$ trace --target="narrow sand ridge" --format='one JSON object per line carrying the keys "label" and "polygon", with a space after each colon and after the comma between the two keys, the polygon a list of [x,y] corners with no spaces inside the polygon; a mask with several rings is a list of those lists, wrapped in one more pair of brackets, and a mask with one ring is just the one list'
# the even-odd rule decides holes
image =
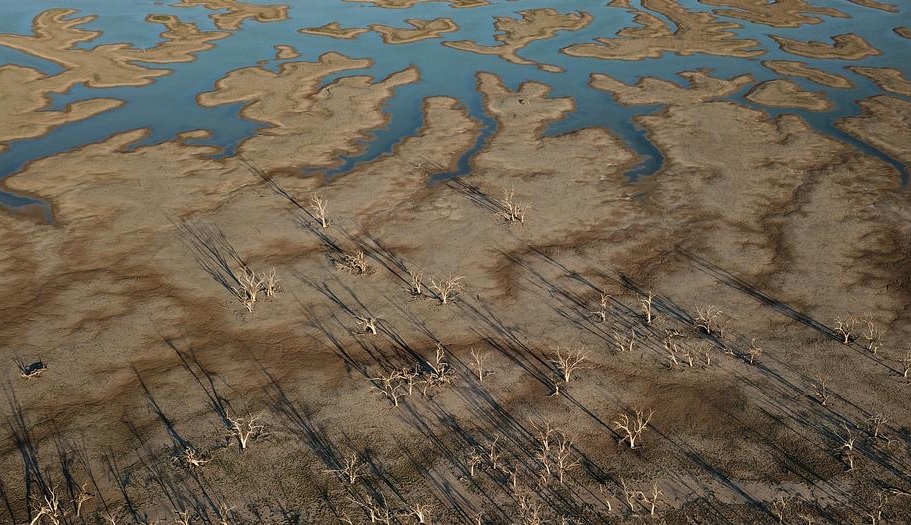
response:
{"label": "narrow sand ridge", "polygon": [[458,8],[469,8],[490,5],[487,0],[344,0],[350,2],[370,3],[382,8],[388,8],[401,9],[410,8],[423,3],[444,1],[450,4],[451,7]]}
{"label": "narrow sand ridge", "polygon": [[338,79],[321,89],[317,89],[323,78],[331,73],[366,68],[372,63],[365,59],[352,59],[336,53],[326,53],[316,62],[290,62],[282,64],[277,73],[258,67],[251,67],[233,71],[216,83],[216,90],[198,95],[200,105],[209,106],[241,102],[247,103],[241,113],[246,118],[269,124],[254,137],[242,143],[237,150],[246,158],[266,170],[281,167],[330,166],[341,156],[352,153],[360,148],[359,142],[369,130],[383,125],[389,117],[381,110],[382,103],[392,96],[396,87],[419,80],[416,68],[409,68],[376,82],[370,76],[349,76]]}
{"label": "narrow sand ridge", "polygon": [[225,12],[214,13],[210,15],[219,29],[228,30],[236,30],[241,28],[244,21],[250,19],[260,22],[271,22],[287,20],[289,9],[288,5],[268,5],[244,2],[239,0],[182,0],[175,6],[182,7],[202,7],[209,10]]}
{"label": "narrow sand ridge", "polygon": [[306,28],[299,29],[300,32],[304,33],[343,39],[353,39],[362,34],[369,32],[370,28],[344,28],[337,22],[332,22],[323,26]]}
{"label": "narrow sand ridge", "polygon": [[410,19],[404,21],[413,27],[411,29],[394,27],[376,24],[370,25],[370,29],[380,34],[385,44],[401,44],[414,42],[428,39],[439,38],[446,33],[457,31],[459,27],[449,18],[437,18],[432,20]]}
{"label": "narrow sand ridge", "polygon": [[728,8],[713,10],[718,15],[741,19],[774,27],[799,27],[805,24],[819,24],[824,20],[817,15],[840,18],[850,18],[847,14],[834,8],[820,7],[806,0],[780,0],[773,2],[766,0],[698,0],[702,3],[714,6],[723,6]]}
{"label": "narrow sand ridge", "polygon": [[75,47],[79,43],[90,42],[100,36],[102,32],[83,29],[78,27],[97,19],[92,16],[70,18],[77,11],[66,9],[54,9],[38,14],[33,23],[34,35],[0,34],[0,45],[10,47],[51,61],[61,66],[63,71],[54,75],[46,75],[34,69],[13,65],[0,66],[0,88],[3,102],[0,112],[4,125],[0,131],[0,150],[5,149],[5,143],[17,139],[37,137],[64,123],[87,118],[120,106],[122,102],[109,99],[95,99],[73,103],[62,111],[46,111],[50,104],[49,93],[65,93],[74,86],[83,83],[92,87],[142,86],[153,82],[154,78],[169,74],[169,70],[148,68],[138,63],[145,62],[162,64],[192,61],[196,54],[213,47],[212,41],[229,36],[224,32],[201,32],[195,25],[181,22],[175,17],[159,15],[147,17],[150,22],[163,24],[167,30],[160,34],[164,41],[148,49],[138,49],[125,44],[107,44],[85,49]]}
{"label": "narrow sand ridge", "polygon": [[877,9],[889,12],[899,12],[899,6],[892,3],[882,2],[876,0],[848,0],[851,2],[858,5]]}
{"label": "narrow sand ridge", "polygon": [[761,62],[763,65],[781,75],[801,77],[826,86],[845,89],[853,87],[853,83],[848,79],[842,76],[827,72],[823,70],[809,66],[803,62],[795,61],[769,60]]}
{"label": "narrow sand ridge", "polygon": [[[757,41],[750,39],[741,39],[731,30],[741,28],[739,24],[721,21],[711,13],[690,11],[683,7],[675,0],[642,0],[643,9],[633,7],[630,0],[613,0],[610,5],[626,9],[635,14],[634,22],[640,26],[624,28],[613,38],[603,37],[597,39],[596,43],[572,44],[562,51],[572,56],[617,60],[636,60],[661,57],[666,52],[685,56],[701,53],[724,56],[751,57],[761,55],[764,51],[760,49]],[[675,24],[675,28],[670,27],[663,19],[649,12],[649,10],[665,16]]]}
{"label": "narrow sand ridge", "polygon": [[881,89],[891,92],[907,96],[911,96],[911,81],[904,77],[901,71],[893,68],[874,68],[866,67],[852,66],[848,68],[854,72],[873,80]]}
{"label": "narrow sand ridge", "polygon": [[894,28],[894,32],[900,36],[909,39],[911,39],[911,28],[907,27],[896,27],[898,28]]}
{"label": "narrow sand ridge", "polygon": [[833,44],[816,41],[805,42],[775,35],[769,36],[777,42],[782,50],[792,54],[813,58],[828,59],[859,60],[872,56],[877,56],[883,54],[860,36],[855,34],[845,34],[832,37]]}
{"label": "narrow sand ridge", "polygon": [[776,79],[759,84],[748,93],[745,98],[751,101],[771,107],[798,108],[814,111],[826,111],[834,107],[824,92],[806,91],[792,81],[780,79]]}
{"label": "narrow sand ridge", "polygon": [[[522,11],[518,13],[522,18],[496,17],[494,24],[497,31],[494,37],[500,44],[493,46],[488,46],[465,40],[445,42],[445,46],[481,54],[496,55],[510,62],[518,64],[538,64],[537,62],[519,56],[518,52],[533,42],[551,38],[560,31],[576,31],[587,26],[594,18],[588,13],[572,13],[562,14],[553,9],[545,8]],[[557,66],[546,64],[539,64],[539,67],[547,71],[557,72],[563,70]]]}

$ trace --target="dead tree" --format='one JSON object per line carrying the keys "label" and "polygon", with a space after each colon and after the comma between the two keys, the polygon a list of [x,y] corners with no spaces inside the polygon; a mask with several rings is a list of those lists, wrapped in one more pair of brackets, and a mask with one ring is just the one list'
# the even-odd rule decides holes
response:
{"label": "dead tree", "polygon": [[410,292],[412,296],[416,297],[420,297],[423,293],[423,287],[424,269],[416,271],[409,269],[408,272],[410,279]]}
{"label": "dead tree", "polygon": [[827,383],[821,376],[817,376],[816,383],[810,385],[814,395],[819,401],[822,406],[826,406],[830,396],[830,393],[827,387]]}
{"label": "dead tree", "polygon": [[614,331],[612,335],[612,338],[619,351],[625,351],[632,352],[636,341],[636,332],[631,329],[628,337],[621,336],[618,332]]}
{"label": "dead tree", "polygon": [[748,349],[746,357],[750,365],[753,365],[758,358],[763,352],[762,348],[755,344],[757,339],[753,338]]}
{"label": "dead tree", "polygon": [[882,329],[878,328],[870,316],[862,319],[864,326],[864,330],[862,334],[866,342],[866,348],[874,354],[877,354],[882,344]]}
{"label": "dead tree", "polygon": [[342,253],[335,262],[335,267],[337,271],[343,271],[352,275],[360,275],[372,273],[372,267],[367,261],[365,254],[362,250],[357,250],[354,254]]}
{"label": "dead tree", "polygon": [[632,419],[627,413],[620,413],[617,419],[613,421],[615,428],[623,433],[619,443],[627,442],[632,450],[636,448],[636,442],[640,440],[641,435],[647,427],[654,414],[654,410],[650,410],[647,415],[641,410],[635,410]]}
{"label": "dead tree", "polygon": [[549,362],[555,364],[562,380],[567,383],[570,381],[573,372],[584,368],[583,363],[588,359],[588,354],[581,348],[573,350],[563,350],[558,348],[557,355]]}
{"label": "dead tree", "polygon": [[647,325],[651,325],[655,316],[655,312],[653,308],[653,301],[656,293],[650,291],[647,296],[637,296],[638,301],[643,312],[644,319]]}
{"label": "dead tree", "polygon": [[471,351],[472,360],[479,382],[483,382],[484,377],[493,372],[484,369],[484,363],[490,355],[489,352],[482,353],[478,350],[473,348]]}
{"label": "dead tree", "polygon": [[344,465],[339,467],[338,469],[328,469],[324,472],[337,474],[350,485],[354,485],[360,476],[360,467],[358,455],[354,453],[348,453],[344,459]]}
{"label": "dead tree", "polygon": [[253,271],[246,267],[242,267],[238,276],[238,280],[239,286],[234,288],[234,292],[248,311],[252,313],[259,293],[263,286],[263,282]]}
{"label": "dead tree", "polygon": [[500,201],[501,207],[502,209],[497,214],[502,217],[508,222],[515,222],[524,223],[526,211],[530,208],[530,204],[521,203],[517,203],[513,200],[516,191],[503,188],[503,197]]}
{"label": "dead tree", "polygon": [[849,344],[858,338],[855,331],[858,320],[854,317],[847,317],[845,318],[835,318],[836,325],[835,332],[839,334],[843,344]]}
{"label": "dead tree", "polygon": [[696,308],[697,315],[694,321],[694,327],[698,330],[710,336],[715,336],[719,338],[723,338],[724,330],[726,326],[726,320],[721,319],[722,311],[717,309],[713,306],[709,306],[704,309]]}
{"label": "dead tree", "polygon": [[431,277],[431,287],[437,294],[442,304],[448,304],[453,298],[464,290],[464,287],[461,282],[464,276],[458,276],[454,277],[450,276],[449,278],[443,280],[437,281]]}
{"label": "dead tree", "polygon": [[279,290],[278,280],[276,276],[275,268],[273,266],[268,274],[264,274],[261,280],[262,291],[265,293],[266,297],[274,297]]}
{"label": "dead tree", "polygon": [[317,194],[313,194],[310,198],[310,208],[313,212],[314,217],[319,220],[322,228],[327,228],[329,224],[326,211],[327,211],[327,207],[328,201],[323,199]]}
{"label": "dead tree", "polygon": [[211,461],[213,461],[211,457],[204,456],[199,453],[191,446],[186,446],[182,453],[172,458],[173,462],[182,464],[184,467],[192,470],[201,468]]}
{"label": "dead tree", "polygon": [[357,316],[356,319],[358,324],[362,329],[364,333],[368,333],[372,335],[377,335],[377,325],[378,319],[370,317]]}
{"label": "dead tree", "polygon": [[258,423],[261,415],[249,415],[245,418],[228,418],[228,422],[231,424],[230,431],[231,435],[237,438],[240,445],[241,451],[246,450],[250,441],[258,438],[264,435],[265,425]]}
{"label": "dead tree", "polygon": [[607,317],[608,303],[610,296],[602,292],[600,295],[598,310],[590,311],[590,314],[594,316],[601,322],[606,322]]}

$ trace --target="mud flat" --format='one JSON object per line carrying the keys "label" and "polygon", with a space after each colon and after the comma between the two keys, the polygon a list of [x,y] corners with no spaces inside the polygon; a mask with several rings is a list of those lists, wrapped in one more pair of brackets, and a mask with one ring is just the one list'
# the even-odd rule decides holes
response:
{"label": "mud flat", "polygon": [[[378,78],[356,73],[371,61],[329,52],[308,61],[288,57],[276,70],[249,66],[227,73],[196,99],[208,108],[235,105],[263,127],[224,158],[217,147],[193,144],[216,130],[199,129],[156,144],[141,144],[151,131],[139,128],[32,162],[3,185],[52,203],[53,224],[0,213],[0,350],[6,403],[0,403],[0,521],[29,524],[41,510],[41,495],[55,493],[73,522],[84,486],[80,517],[88,523],[195,519],[200,523],[369,523],[388,512],[391,522],[457,524],[576,523],[860,523],[879,509],[890,523],[911,522],[911,449],[907,340],[911,334],[911,207],[893,166],[819,133],[797,115],[772,116],[726,99],[756,83],[751,74],[722,78],[707,70],[684,71],[672,80],[644,77],[632,85],[606,74],[591,75],[590,85],[624,105],[661,106],[636,120],[666,161],[658,174],[634,185],[624,174],[641,159],[614,131],[594,126],[551,137],[547,125],[566,119],[577,103],[539,82],[513,85],[491,72],[476,75],[484,112],[498,123],[465,177],[434,183],[476,145],[484,127],[457,99],[434,96],[423,99],[421,128],[385,154],[328,181],[322,174],[365,148],[363,137],[389,124],[383,107],[398,90],[421,79],[415,66]],[[864,115],[843,120],[839,126],[906,163],[911,160],[910,103],[891,95],[863,100]],[[83,50],[60,38],[81,79],[92,64],[101,83],[154,81],[144,68],[116,59],[105,45]],[[187,59],[210,38],[168,19],[186,39],[179,53],[153,56]],[[809,101],[780,80],[754,89],[765,100]],[[11,68],[1,80],[28,88],[38,80],[28,68]],[[648,418],[633,447],[624,426]],[[631,41],[652,45],[666,49],[668,40],[642,36]],[[680,34],[685,47],[715,45]],[[76,30],[57,23],[46,37]],[[891,72],[863,70],[887,83]]]}
{"label": "mud flat", "polygon": [[[510,62],[518,64],[537,64],[537,62],[519,56],[518,52],[533,42],[551,38],[561,31],[577,31],[588,25],[593,19],[591,15],[586,13],[570,13],[562,14],[553,9],[545,8],[524,11],[520,12],[521,18],[497,17],[494,23],[497,32],[494,38],[500,43],[494,46],[488,46],[469,41],[450,41],[443,44],[448,47],[481,54],[496,55]],[[547,71],[558,72],[562,70],[559,66],[540,63],[539,67]]]}
{"label": "mud flat", "polygon": [[853,87],[853,83],[845,77],[814,68],[802,62],[794,61],[770,60],[761,62],[763,65],[779,74],[788,76],[801,77],[826,86],[845,89]]}
{"label": "mud flat", "polygon": [[[742,27],[735,23],[721,21],[710,13],[689,11],[673,0],[643,0],[642,4],[647,10],[633,7],[629,0],[614,0],[611,5],[625,8],[636,15],[634,20],[638,27],[623,28],[614,38],[603,37],[597,39],[595,43],[573,44],[563,50],[567,55],[615,60],[636,60],[661,57],[666,52],[687,56],[698,53],[743,57],[760,56],[764,51],[758,48],[758,42],[751,39],[739,39],[732,30]],[[673,23],[675,27],[671,27],[666,20],[649,11],[661,14]]]}
{"label": "mud flat", "polygon": [[790,81],[778,79],[761,83],[748,93],[745,98],[753,102],[772,107],[784,107],[799,108],[814,111],[825,111],[831,109],[832,105],[824,93],[803,90],[800,86]]}
{"label": "mud flat", "polygon": [[370,28],[380,34],[386,44],[401,44],[414,42],[427,39],[440,38],[443,34],[453,32],[458,30],[458,26],[449,18],[439,18],[431,20],[411,19],[404,21],[413,27],[411,29],[386,26],[377,24],[371,25]]}

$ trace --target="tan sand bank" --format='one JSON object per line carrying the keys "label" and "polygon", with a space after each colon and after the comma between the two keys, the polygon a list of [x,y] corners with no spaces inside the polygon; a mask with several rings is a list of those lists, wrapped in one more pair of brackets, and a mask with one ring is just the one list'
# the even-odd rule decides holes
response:
{"label": "tan sand bank", "polygon": [[323,26],[317,27],[303,28],[298,31],[304,33],[343,39],[352,39],[371,30],[368,28],[343,28],[338,22],[332,22]]}
{"label": "tan sand bank", "polygon": [[832,37],[833,44],[815,41],[806,42],[774,35],[770,37],[778,43],[782,50],[792,54],[814,58],[831,59],[858,60],[872,56],[882,55],[880,51],[873,47],[857,34],[845,34]]}
{"label": "tan sand bank", "polygon": [[370,29],[380,34],[385,44],[400,44],[413,42],[435,38],[439,38],[446,33],[457,31],[459,27],[449,18],[439,18],[431,20],[411,19],[405,20],[413,29],[400,28],[376,24],[370,25]]}
{"label": "tan sand bank", "polygon": [[848,15],[834,8],[820,7],[806,0],[779,0],[775,2],[769,2],[765,0],[699,0],[708,5],[729,7],[727,9],[716,9],[715,13],[722,16],[737,18],[775,27],[798,27],[804,24],[818,24],[824,20],[817,15],[840,18],[848,18]]}
{"label": "tan sand bank", "polygon": [[814,111],[826,111],[834,107],[824,92],[806,91],[792,81],[779,79],[761,83],[752,89],[745,98],[751,101],[771,107],[784,107],[799,108]]}
{"label": "tan sand bank", "polygon": [[894,28],[894,32],[900,36],[901,36],[905,38],[911,39],[911,28],[907,27],[896,27],[898,28]]}
{"label": "tan sand bank", "polygon": [[[510,62],[518,64],[537,64],[539,63],[521,57],[517,53],[532,42],[551,38],[560,31],[576,31],[588,25],[594,19],[587,13],[560,13],[553,9],[546,8],[518,12],[521,18],[497,17],[493,25],[497,31],[494,37],[500,44],[493,46],[482,45],[472,41],[452,41],[443,43],[448,47],[481,54],[496,55]],[[558,71],[557,66],[547,65],[539,65],[549,71]]]}
{"label": "tan sand bank", "polygon": [[251,19],[261,22],[270,22],[288,20],[288,5],[268,5],[244,2],[239,0],[181,0],[175,5],[181,7],[201,7],[215,11],[224,11],[210,15],[219,29],[228,30],[239,30],[245,20]]}
{"label": "tan sand bank", "polygon": [[648,9],[664,15],[676,25],[673,31],[664,20],[644,10],[633,7],[629,0],[613,0],[611,5],[625,8],[635,14],[635,23],[641,27],[624,28],[613,38],[598,38],[596,43],[574,44],[567,47],[562,51],[572,56],[587,57],[616,60],[639,60],[645,58],[657,58],[668,52],[686,56],[698,53],[744,57],[758,56],[763,53],[757,41],[749,39],[740,39],[730,30],[742,27],[734,23],[721,21],[710,13],[689,11],[674,0],[643,0],[642,5]]}
{"label": "tan sand bank", "polygon": [[284,45],[275,45],[276,53],[276,59],[285,60],[299,58],[300,54],[298,50],[292,46]]}
{"label": "tan sand bank", "polygon": [[801,77],[826,86],[845,89],[853,87],[853,83],[848,79],[842,76],[831,73],[809,66],[805,63],[797,61],[770,60],[761,62],[763,65],[781,75]]}
{"label": "tan sand bank", "polygon": [[867,67],[851,66],[849,69],[872,80],[881,88],[887,91],[908,96],[911,96],[911,81],[904,77],[901,71],[893,68],[871,68]]}

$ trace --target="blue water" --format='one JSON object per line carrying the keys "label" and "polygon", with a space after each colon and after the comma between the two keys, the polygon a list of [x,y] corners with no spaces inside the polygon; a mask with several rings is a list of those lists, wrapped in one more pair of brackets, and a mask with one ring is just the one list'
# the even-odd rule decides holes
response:
{"label": "blue water", "polygon": [[[295,60],[312,60],[332,50],[354,58],[370,58],[375,63],[369,68],[338,73],[324,80],[326,84],[342,76],[368,74],[378,79],[413,65],[420,69],[421,81],[398,88],[384,108],[391,118],[388,125],[371,133],[358,154],[341,159],[326,175],[333,176],[390,153],[396,144],[421,129],[423,100],[431,96],[455,97],[483,127],[478,143],[461,159],[455,172],[431,174],[437,180],[470,174],[472,157],[482,150],[497,129],[497,122],[485,112],[482,97],[475,87],[477,72],[497,73],[512,90],[528,80],[549,84],[553,97],[573,97],[577,109],[563,120],[551,124],[545,133],[551,136],[594,125],[612,130],[640,156],[640,162],[626,174],[632,181],[659,173],[664,157],[635,123],[636,117],[661,110],[657,105],[623,107],[609,93],[588,86],[591,73],[605,74],[630,84],[647,75],[683,83],[677,72],[708,67],[714,75],[728,78],[749,72],[758,82],[778,77],[759,63],[765,60],[799,60],[818,68],[850,78],[856,86],[839,90],[800,79],[791,79],[808,89],[826,92],[835,107],[826,112],[765,108],[742,99],[755,83],[730,97],[738,103],[765,110],[771,114],[797,113],[814,128],[893,165],[907,184],[908,168],[881,151],[834,127],[837,120],[860,113],[856,101],[882,92],[874,83],[845,69],[849,65],[898,68],[911,79],[911,42],[891,32],[895,26],[911,26],[911,7],[893,13],[862,7],[844,0],[815,0],[815,5],[838,8],[851,18],[823,17],[824,23],[793,28],[777,28],[729,18],[742,26],[737,36],[757,40],[765,54],[751,59],[698,55],[684,57],[669,53],[660,58],[637,61],[612,61],[571,57],[559,51],[566,46],[612,35],[633,23],[632,11],[610,6],[603,0],[564,2],[494,0],[490,6],[457,10],[442,2],[429,2],[410,9],[383,9],[370,4],[328,0],[294,0],[288,20],[264,23],[249,20],[191,63],[148,66],[171,71],[147,86],[103,89],[80,86],[52,96],[52,109],[60,109],[76,101],[102,97],[121,99],[127,104],[84,121],[66,124],[39,138],[15,141],[0,156],[0,180],[23,169],[30,161],[105,139],[115,134],[138,128],[148,128],[151,134],[136,146],[172,140],[178,133],[201,128],[213,131],[212,137],[197,142],[220,147],[220,155],[232,155],[238,145],[264,125],[241,117],[241,104],[205,108],[196,104],[196,95],[213,89],[216,81],[234,69],[259,65],[275,70],[285,60],[274,60],[276,44],[292,45],[303,55]],[[216,31],[210,11],[200,7],[188,8],[147,0],[116,2],[104,0],[0,2],[0,33],[31,34],[33,17],[46,9],[61,7],[78,9],[76,16],[94,15],[98,18],[82,27],[103,32],[98,39],[78,45],[87,49],[103,44],[126,42],[143,49],[157,44],[164,26],[144,21],[149,14],[168,14],[198,25],[202,30]],[[581,11],[593,14],[595,21],[580,31],[558,33],[554,38],[535,42],[518,53],[527,59],[563,67],[564,73],[545,72],[532,65],[514,65],[494,56],[474,54],[442,46],[442,41],[472,40],[484,45],[495,45],[494,16],[518,17],[517,11],[549,7],[562,12]],[[385,45],[376,33],[367,33],[352,41],[299,33],[298,29],[339,21],[345,28],[381,24],[403,27],[405,18],[428,18],[451,17],[461,29],[440,38],[401,45]],[[861,61],[820,60],[797,57],[781,51],[769,35],[828,42],[833,34],[858,33],[884,54]],[[0,45],[0,62],[24,65],[51,75],[61,72],[60,65]],[[14,207],[42,203],[31,198],[0,191],[0,205]],[[713,8],[696,0],[677,0],[686,9],[710,12]],[[649,10],[673,29],[677,27],[663,15]],[[633,7],[643,9],[640,0],[634,0]]]}

